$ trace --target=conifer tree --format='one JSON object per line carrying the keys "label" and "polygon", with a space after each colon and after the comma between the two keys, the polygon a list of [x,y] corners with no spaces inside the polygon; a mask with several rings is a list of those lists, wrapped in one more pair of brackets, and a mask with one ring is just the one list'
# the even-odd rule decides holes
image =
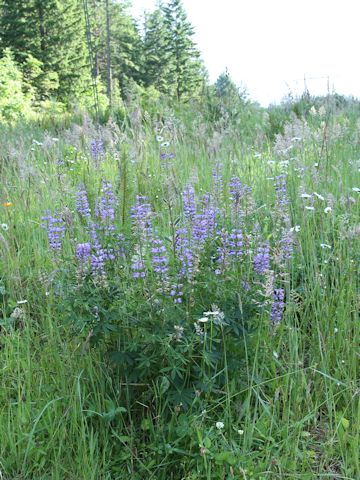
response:
{"label": "conifer tree", "polygon": [[174,93],[178,100],[180,100],[199,91],[204,79],[203,71],[199,53],[193,40],[194,30],[187,18],[187,16],[183,6],[181,0],[169,0],[168,4],[162,8],[165,16],[165,23],[167,31],[167,44],[166,49],[170,56],[171,62],[169,66],[168,84],[174,86]]}
{"label": "conifer tree", "polygon": [[168,34],[163,11],[158,7],[154,12],[150,13],[145,19],[144,52],[144,72],[143,77],[145,86],[149,86],[153,85],[159,92],[166,93],[170,93],[171,87],[168,83],[171,70],[172,61],[170,49],[168,48]]}
{"label": "conifer tree", "polygon": [[[63,100],[78,97],[87,86],[89,80],[83,16],[79,0],[64,0],[60,2],[56,0],[3,0],[1,11],[1,48],[11,48],[18,63],[23,66],[30,55],[41,63],[41,68],[45,76],[50,75],[53,79],[58,78],[58,96]],[[46,96],[48,92],[42,90],[41,95]]]}

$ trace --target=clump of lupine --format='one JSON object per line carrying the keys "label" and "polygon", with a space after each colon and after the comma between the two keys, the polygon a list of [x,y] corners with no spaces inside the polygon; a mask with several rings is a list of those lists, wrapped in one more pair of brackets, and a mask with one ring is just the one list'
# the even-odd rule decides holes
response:
{"label": "clump of lupine", "polygon": [[[137,195],[127,223],[132,225],[124,230],[116,222],[116,210],[121,206],[109,181],[102,180],[100,194],[95,203],[94,213],[90,208],[87,193],[84,184],[79,185],[76,195],[76,208],[79,218],[79,228],[84,238],[81,242],[75,242],[74,252],[75,264],[83,279],[96,280],[98,285],[106,286],[115,270],[122,271],[116,278],[143,290],[148,296],[155,295],[159,303],[170,302],[174,305],[189,304],[196,291],[198,279],[206,277],[208,281],[227,283],[234,286],[247,284],[248,298],[253,298],[254,303],[266,308],[272,325],[280,323],[285,306],[285,295],[284,278],[289,276],[289,265],[294,251],[294,230],[291,226],[285,176],[276,177],[274,208],[272,212],[274,231],[270,239],[262,237],[261,226],[253,214],[256,208],[256,203],[252,196],[252,189],[237,177],[232,177],[227,187],[227,197],[231,203],[219,203],[218,199],[225,189],[218,165],[214,170],[213,190],[197,198],[194,185],[188,182],[178,199],[179,219],[176,224],[173,242],[169,241],[169,232],[160,231],[156,220],[163,212],[155,212],[148,197]],[[57,217],[47,214],[49,244],[52,249],[61,254],[61,241],[64,235],[65,227]],[[262,301],[256,298],[260,286]],[[272,286],[269,292],[269,278]]]}

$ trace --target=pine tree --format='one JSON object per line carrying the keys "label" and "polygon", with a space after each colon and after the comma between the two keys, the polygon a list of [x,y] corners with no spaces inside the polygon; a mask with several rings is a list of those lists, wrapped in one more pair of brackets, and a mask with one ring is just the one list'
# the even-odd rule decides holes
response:
{"label": "pine tree", "polygon": [[[58,77],[58,95],[63,101],[80,96],[82,91],[86,88],[89,80],[83,16],[79,0],[64,0],[60,2],[56,0],[3,0],[1,20],[1,28],[2,32],[1,43],[2,48],[10,47],[13,51],[16,59],[22,66],[30,55],[41,63],[41,68],[44,76]],[[42,91],[41,95],[46,96],[48,92]]]}
{"label": "pine tree", "polygon": [[144,70],[143,79],[146,87],[153,86],[160,92],[165,93],[170,93],[172,87],[167,83],[170,75],[172,59],[168,47],[168,35],[163,12],[159,7],[145,18],[144,53]]}
{"label": "pine tree", "polygon": [[[132,82],[142,84],[142,43],[141,38],[134,20],[129,14],[127,10],[127,3],[116,0],[89,0],[91,23],[91,35],[93,40],[93,44],[95,60],[95,69],[96,73],[104,83],[108,83],[108,74],[109,68],[107,60],[107,53],[110,49],[110,66],[112,86],[115,91],[120,90],[124,97]],[[106,14],[107,8],[109,12],[109,39],[107,33]]]}
{"label": "pine tree", "polygon": [[204,79],[203,70],[200,58],[200,54],[192,38],[194,34],[194,30],[187,18],[187,16],[183,6],[181,0],[170,0],[168,4],[162,8],[165,16],[165,23],[167,30],[167,44],[166,49],[171,58],[170,71],[168,77],[168,84],[174,86],[174,93],[178,100],[188,96],[196,94],[200,89]]}

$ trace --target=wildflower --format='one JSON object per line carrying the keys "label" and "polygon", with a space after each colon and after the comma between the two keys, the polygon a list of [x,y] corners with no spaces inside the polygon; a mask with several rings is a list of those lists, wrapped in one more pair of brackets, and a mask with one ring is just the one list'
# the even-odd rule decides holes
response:
{"label": "wildflower", "polygon": [[91,249],[91,244],[87,242],[88,243],[81,243],[76,246],[76,257],[79,261],[82,266],[84,266],[87,262],[90,257]]}
{"label": "wildflower", "polygon": [[299,196],[302,198],[312,198],[312,195],[311,194],[303,193]]}
{"label": "wildflower", "polygon": [[166,252],[166,247],[161,239],[153,238],[152,243],[151,251],[152,257],[151,259],[154,271],[156,274],[164,279],[167,275],[168,271],[168,258]]}
{"label": "wildflower", "polygon": [[305,206],[305,209],[310,211],[314,211],[316,209],[312,206]]}
{"label": "wildflower", "polygon": [[115,204],[116,202],[115,197],[111,183],[103,180],[101,190],[102,196],[98,198],[96,205],[95,212],[96,216],[105,224],[105,231],[108,233],[116,229],[113,223],[115,219]]}
{"label": "wildflower", "polygon": [[314,192],[314,194],[319,200],[324,201],[325,199],[324,197],[316,192]]}
{"label": "wildflower", "polygon": [[335,327],[334,329],[334,333],[337,334],[339,330],[337,330],[339,329]]}
{"label": "wildflower", "polygon": [[280,252],[280,257],[282,261],[289,260],[292,258],[294,241],[293,236],[293,232],[284,230],[281,237],[279,242]]}
{"label": "wildflower", "polygon": [[194,263],[195,259],[193,250],[191,249],[191,245],[187,228],[183,228],[176,231],[176,253],[178,258],[180,262],[180,275],[189,279],[191,279],[193,275],[194,269]]}
{"label": "wildflower", "polygon": [[102,139],[92,139],[90,143],[90,149],[92,157],[96,160],[104,153],[104,144]]}
{"label": "wildflower", "polygon": [[161,152],[160,157],[162,160],[171,159],[175,158],[175,154],[171,153],[162,153]]}
{"label": "wildflower", "polygon": [[290,232],[294,232],[294,230],[297,234],[300,230],[302,228],[298,225],[295,226],[291,228],[290,227]]}
{"label": "wildflower", "polygon": [[25,311],[21,308],[20,307],[16,307],[10,315],[10,319],[11,318],[15,320],[20,320],[24,319],[25,315]]}
{"label": "wildflower", "polygon": [[263,274],[264,272],[270,268],[270,251],[269,244],[270,243],[267,242],[263,243],[258,247],[257,252],[254,258],[253,263],[255,272],[259,274]]}
{"label": "wildflower", "polygon": [[175,325],[174,328],[175,331],[174,338],[176,341],[180,341],[183,336],[184,328],[180,326]]}
{"label": "wildflower", "polygon": [[222,430],[224,427],[224,423],[220,421],[217,421],[215,425],[218,430]]}
{"label": "wildflower", "polygon": [[141,196],[140,195],[136,197],[136,203],[131,208],[131,214],[133,225],[135,229],[136,234],[141,240],[146,241],[151,237],[152,231],[151,211],[151,207],[148,201],[147,197]]}
{"label": "wildflower", "polygon": [[6,207],[10,207],[13,206],[13,203],[9,201],[2,203],[2,206]]}
{"label": "wildflower", "polygon": [[329,206],[324,209],[324,213],[326,213],[326,214],[331,212],[332,210],[333,209]]}
{"label": "wildflower", "polygon": [[204,332],[200,324],[196,322],[194,322],[195,331],[196,335],[198,335],[201,339],[204,335]]}
{"label": "wildflower", "polygon": [[239,209],[241,201],[244,197],[251,193],[252,189],[248,186],[242,183],[238,177],[235,176],[230,179],[229,185],[229,189],[230,197],[233,203],[233,208],[236,215],[240,213]]}
{"label": "wildflower", "polygon": [[85,187],[86,186],[82,183],[78,185],[78,189],[76,193],[76,209],[77,211],[80,215],[81,216],[85,218],[89,218],[91,215],[91,211],[90,209],[86,191]]}
{"label": "wildflower", "polygon": [[42,217],[42,220],[47,222],[46,226],[44,224],[41,226],[45,227],[47,226],[48,238],[50,248],[55,251],[60,251],[62,247],[62,238],[64,237],[65,227],[62,218],[59,218],[52,216],[51,212],[48,211],[46,216]]}
{"label": "wildflower", "polygon": [[[93,277],[105,277],[105,261],[108,257],[101,245],[97,235],[97,230],[98,226],[93,222],[90,226],[91,248],[91,254],[90,258],[91,270]],[[86,255],[87,246],[88,245],[84,244],[84,254]]]}
{"label": "wildflower", "polygon": [[271,309],[271,321],[273,325],[276,325],[280,323],[285,305],[284,301],[285,295],[285,293],[283,289],[275,289],[274,293],[273,294],[273,301]]}
{"label": "wildflower", "polygon": [[167,141],[163,142],[162,142],[160,146],[163,148],[171,146],[169,145],[171,144]]}
{"label": "wildflower", "polygon": [[1,224],[1,226],[2,230],[7,231],[9,228],[10,227],[6,224],[5,223]]}
{"label": "wildflower", "polygon": [[232,229],[228,237],[228,241],[227,245],[228,249],[228,254],[236,261],[238,261],[243,254],[243,237],[242,233],[240,229]]}
{"label": "wildflower", "polygon": [[20,305],[28,303],[29,302],[25,299],[23,300],[21,300],[17,301],[17,304]]}
{"label": "wildflower", "polygon": [[197,320],[199,323],[206,323],[210,320],[209,319],[208,317],[203,317]]}
{"label": "wildflower", "polygon": [[322,249],[331,249],[332,247],[330,245],[321,243],[320,246]]}
{"label": "wildflower", "polygon": [[357,193],[360,193],[360,188],[356,187],[353,187],[352,190],[353,191]]}
{"label": "wildflower", "polygon": [[195,194],[194,188],[193,188],[191,184],[190,184],[188,185],[187,185],[182,193],[183,208],[183,212],[186,219],[191,220],[193,219],[196,213]]}
{"label": "wildflower", "polygon": [[164,138],[160,135],[157,135],[156,138],[157,142],[163,142]]}
{"label": "wildflower", "polygon": [[237,433],[241,436],[244,434],[244,430],[240,429],[236,431],[238,432]]}
{"label": "wildflower", "polygon": [[182,289],[183,285],[181,284],[174,284],[171,286],[170,295],[172,297],[175,304],[179,304],[182,303],[182,299],[183,293]]}

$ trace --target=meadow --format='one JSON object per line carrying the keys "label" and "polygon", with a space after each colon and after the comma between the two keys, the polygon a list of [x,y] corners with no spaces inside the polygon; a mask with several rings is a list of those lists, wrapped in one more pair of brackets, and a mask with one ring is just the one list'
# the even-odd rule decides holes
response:
{"label": "meadow", "polygon": [[89,116],[80,114],[53,121],[45,119],[0,127],[0,480],[216,479],[360,479],[359,290],[360,212],[360,114],[339,109],[326,100],[303,115],[290,115],[285,125],[271,136],[266,128],[266,111],[255,121],[243,117],[241,125],[221,124],[214,127],[191,104],[174,113],[167,109],[156,120],[135,107],[122,123],[110,119],[98,125]]}

